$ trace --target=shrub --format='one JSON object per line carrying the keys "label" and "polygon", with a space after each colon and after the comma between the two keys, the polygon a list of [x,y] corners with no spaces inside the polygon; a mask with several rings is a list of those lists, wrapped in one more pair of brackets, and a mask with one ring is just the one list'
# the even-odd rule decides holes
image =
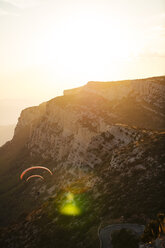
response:
{"label": "shrub", "polygon": [[141,238],[142,242],[146,243],[156,239],[158,236],[159,229],[159,225],[157,221],[155,220],[151,220],[146,226],[143,234]]}

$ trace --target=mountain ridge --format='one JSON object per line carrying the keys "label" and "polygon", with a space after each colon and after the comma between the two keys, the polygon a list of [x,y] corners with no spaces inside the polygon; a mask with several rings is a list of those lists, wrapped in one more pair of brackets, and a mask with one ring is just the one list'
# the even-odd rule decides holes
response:
{"label": "mountain ridge", "polygon": [[[142,87],[142,92],[130,89],[127,81],[125,86],[117,85],[103,87],[94,83],[74,90],[64,91],[64,95],[53,99],[40,105],[23,110],[18,121],[13,139],[0,148],[0,183],[2,187],[0,191],[0,199],[2,203],[0,207],[0,214],[6,209],[5,213],[0,217],[3,227],[12,223],[20,223],[21,227],[14,232],[19,238],[20,232],[30,222],[24,218],[29,212],[34,211],[34,224],[32,221],[32,230],[38,214],[37,208],[41,208],[44,217],[40,216],[41,220],[38,225],[40,235],[44,231],[53,240],[51,229],[58,233],[63,230],[65,234],[79,225],[80,229],[76,229],[77,239],[67,247],[73,247],[76,241],[76,247],[97,247],[93,245],[88,246],[90,230],[93,236],[93,244],[97,244],[95,235],[92,230],[96,230],[101,220],[110,220],[124,216],[125,220],[135,221],[144,224],[145,220],[153,216],[159,211],[164,211],[164,198],[163,181],[165,170],[165,160],[164,147],[165,135],[164,102],[165,76],[160,78],[144,79],[148,88]],[[72,217],[68,223],[67,217],[61,217],[58,207],[61,195],[65,196],[70,191],[78,198],[85,197],[86,201],[80,204],[87,207],[80,219]],[[54,173],[50,179],[47,175],[45,183],[37,181],[27,184],[20,182],[19,176],[22,171],[33,165],[44,165],[51,169]],[[57,248],[61,245],[58,234],[56,238]],[[45,231],[42,221],[51,226]],[[110,97],[113,91],[118,92],[115,99]],[[86,237],[81,234],[82,228],[86,228]],[[53,219],[56,219],[56,229],[53,228]],[[18,248],[25,245],[21,239]],[[33,247],[30,240],[26,247]],[[82,238],[86,244],[83,246]],[[35,194],[39,191],[39,196]],[[123,93],[128,90],[127,94]]]}

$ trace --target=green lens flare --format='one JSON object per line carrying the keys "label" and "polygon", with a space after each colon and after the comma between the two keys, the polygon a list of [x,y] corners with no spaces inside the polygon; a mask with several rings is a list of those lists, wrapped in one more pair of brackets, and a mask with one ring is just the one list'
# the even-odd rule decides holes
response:
{"label": "green lens flare", "polygon": [[69,215],[75,215],[73,216],[77,215],[80,215],[81,213],[80,209],[75,205],[72,203],[68,203],[66,204],[62,207],[60,211],[62,213],[60,214]]}
{"label": "green lens flare", "polygon": [[66,215],[74,215],[72,216],[80,215],[81,213],[81,209],[77,206],[74,194],[70,192],[69,191],[66,195],[64,200],[60,208],[60,213]]}

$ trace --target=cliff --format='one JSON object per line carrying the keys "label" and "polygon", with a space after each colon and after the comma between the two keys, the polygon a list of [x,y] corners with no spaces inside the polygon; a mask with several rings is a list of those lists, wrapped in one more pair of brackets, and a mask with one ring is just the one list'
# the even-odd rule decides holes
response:
{"label": "cliff", "polygon": [[[165,131],[164,105],[165,101],[165,77],[115,82],[89,82],[85,86],[64,92],[63,96],[57,97],[40,105],[26,109],[22,111],[16,127],[13,139],[0,148],[0,201],[1,225],[7,225],[15,221],[16,225],[0,236],[0,242],[5,248],[10,247],[17,243],[17,247],[44,247],[43,236],[51,240],[50,247],[54,247],[54,241],[57,247],[66,247],[67,239],[71,241],[67,247],[96,247],[96,240],[95,233],[101,220],[112,220],[123,215],[126,220],[135,221],[140,218],[140,222],[164,209],[164,189],[165,157],[164,151]],[[52,178],[44,174],[46,181],[31,181],[27,183],[19,180],[20,173],[26,168],[34,165],[45,165],[54,172]],[[73,192],[83,213],[80,218],[74,216],[68,219],[61,215],[58,207],[69,192]],[[25,241],[20,230],[25,230],[28,226]],[[66,240],[59,238],[64,235]],[[36,232],[38,238],[34,237]],[[34,233],[32,236],[28,233]],[[33,210],[32,214],[28,215]]]}
{"label": "cliff", "polygon": [[59,162],[67,158],[67,163],[82,165],[86,151],[93,137],[100,133],[108,130],[112,130],[111,126],[115,125],[118,123],[134,126],[141,128],[149,128],[153,130],[161,130],[165,125],[164,105],[165,101],[165,77],[159,78],[155,78],[140,80],[113,82],[89,82],[86,86],[63,92],[64,96],[58,97],[38,106],[23,110],[19,119],[15,132],[14,139],[18,137],[20,133],[22,138],[22,132],[27,135],[27,141],[26,145],[30,152],[30,156],[34,156],[40,154],[43,159],[52,159]]}

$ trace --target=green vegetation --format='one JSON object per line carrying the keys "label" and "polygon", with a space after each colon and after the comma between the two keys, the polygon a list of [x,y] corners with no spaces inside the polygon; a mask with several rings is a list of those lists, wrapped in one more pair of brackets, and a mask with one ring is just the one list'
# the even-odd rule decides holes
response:
{"label": "green vegetation", "polygon": [[[41,218],[36,221],[36,225],[40,230],[37,243],[37,247],[43,248],[48,247],[65,247],[70,248],[74,247],[77,248],[82,247],[96,248],[98,243],[98,239],[96,234],[99,223],[98,213],[94,207],[92,196],[90,192],[75,195],[66,193],[61,191],[56,197],[51,199],[47,204],[44,204],[44,213]],[[61,211],[61,204],[64,206],[68,204],[74,200],[76,205],[81,210],[81,214],[78,214],[73,211],[71,215],[67,215]],[[89,231],[94,238],[91,239],[88,233]]]}

